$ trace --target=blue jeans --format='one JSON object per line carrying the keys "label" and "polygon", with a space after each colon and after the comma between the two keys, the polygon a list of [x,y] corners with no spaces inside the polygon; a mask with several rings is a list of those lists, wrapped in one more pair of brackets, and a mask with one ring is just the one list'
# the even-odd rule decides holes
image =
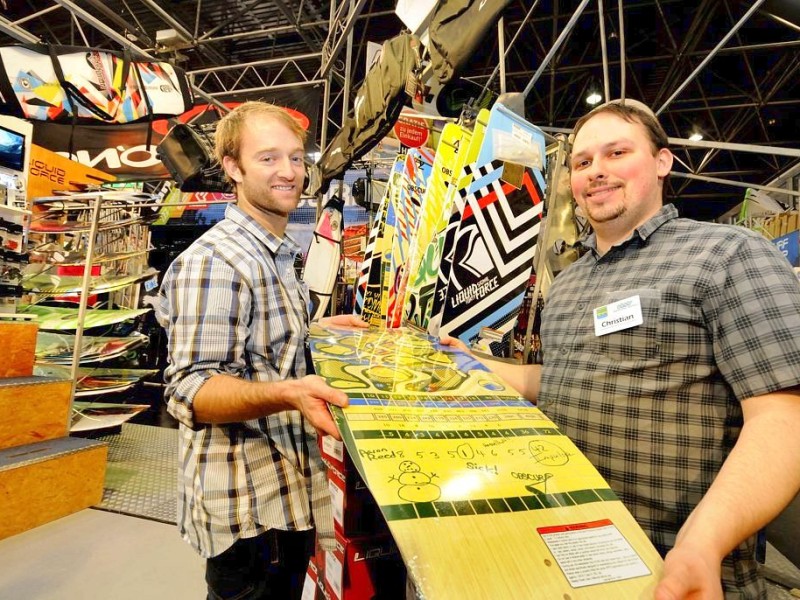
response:
{"label": "blue jeans", "polygon": [[218,556],[208,559],[206,564],[207,600],[253,600],[282,599],[297,600],[301,598],[303,584],[309,560],[314,550],[314,530],[295,532],[272,530],[253,538],[240,539],[230,548]]}

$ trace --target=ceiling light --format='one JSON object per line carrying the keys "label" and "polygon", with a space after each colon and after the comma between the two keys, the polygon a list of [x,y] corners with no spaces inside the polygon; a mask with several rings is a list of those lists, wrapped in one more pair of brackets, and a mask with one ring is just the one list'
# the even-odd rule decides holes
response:
{"label": "ceiling light", "polygon": [[602,96],[597,92],[593,90],[586,98],[586,102],[592,106],[596,105],[602,101]]}
{"label": "ceiling light", "polygon": [[703,137],[702,133],[698,132],[693,132],[689,137],[688,139],[695,142],[700,141],[704,138]]}

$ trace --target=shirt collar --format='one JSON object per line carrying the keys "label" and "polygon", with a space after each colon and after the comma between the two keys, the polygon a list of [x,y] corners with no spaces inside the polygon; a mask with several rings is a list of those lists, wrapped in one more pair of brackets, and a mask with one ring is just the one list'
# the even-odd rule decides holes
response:
{"label": "shirt collar", "polygon": [[300,252],[300,248],[296,241],[287,233],[282,239],[265,228],[236,205],[231,203],[226,207],[225,218],[230,220],[263,242],[271,253],[275,254],[279,252],[281,246],[284,245],[289,253],[295,255]]}
{"label": "shirt collar", "polygon": [[[617,247],[625,245],[635,237],[645,241],[657,230],[666,223],[674,219],[678,218],[678,210],[671,204],[666,204],[652,217],[644,223],[637,227],[628,238],[616,244]],[[596,233],[592,232],[581,244],[586,248],[592,250],[595,254],[597,251],[597,242]]]}

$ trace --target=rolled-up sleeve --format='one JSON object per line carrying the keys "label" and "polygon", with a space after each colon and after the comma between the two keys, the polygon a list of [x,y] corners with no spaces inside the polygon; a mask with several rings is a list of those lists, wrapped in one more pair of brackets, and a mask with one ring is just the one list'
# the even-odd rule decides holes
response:
{"label": "rolled-up sleeve", "polygon": [[218,373],[246,377],[245,345],[249,335],[252,289],[235,267],[212,252],[182,255],[170,267],[163,280],[160,292],[159,320],[167,331],[169,364],[165,371],[166,395],[169,411],[178,421],[191,428],[198,428],[194,421],[193,400],[197,392],[208,379]]}

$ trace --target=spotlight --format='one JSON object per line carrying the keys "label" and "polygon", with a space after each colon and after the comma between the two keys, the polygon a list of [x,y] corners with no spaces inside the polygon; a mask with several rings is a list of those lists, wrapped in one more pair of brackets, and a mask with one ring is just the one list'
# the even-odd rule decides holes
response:
{"label": "spotlight", "polygon": [[603,98],[597,91],[592,91],[586,98],[586,102],[590,105],[594,106],[601,102]]}
{"label": "spotlight", "polygon": [[704,136],[699,132],[695,131],[690,135],[688,139],[691,141],[696,141],[694,142],[700,141],[702,140]]}

